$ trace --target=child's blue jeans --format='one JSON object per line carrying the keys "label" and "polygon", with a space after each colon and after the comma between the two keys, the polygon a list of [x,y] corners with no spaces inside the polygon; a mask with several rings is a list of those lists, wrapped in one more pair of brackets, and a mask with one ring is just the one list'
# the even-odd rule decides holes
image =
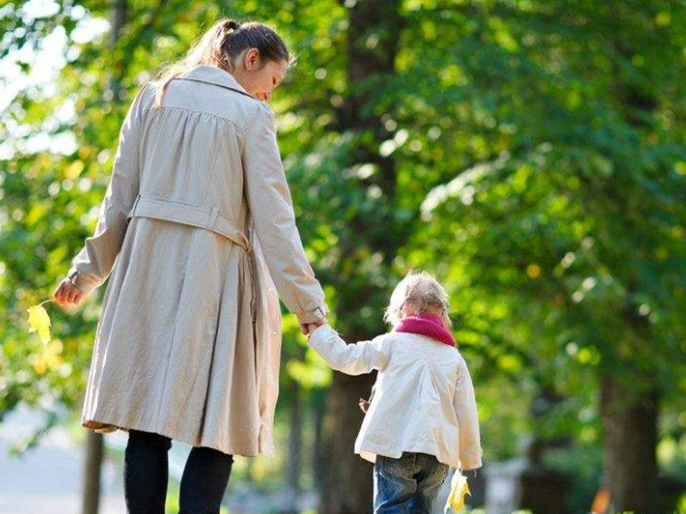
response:
{"label": "child's blue jeans", "polygon": [[399,459],[381,456],[377,456],[374,472],[374,514],[430,514],[438,492],[449,472],[449,466],[439,462],[435,456],[421,453],[404,452]]}

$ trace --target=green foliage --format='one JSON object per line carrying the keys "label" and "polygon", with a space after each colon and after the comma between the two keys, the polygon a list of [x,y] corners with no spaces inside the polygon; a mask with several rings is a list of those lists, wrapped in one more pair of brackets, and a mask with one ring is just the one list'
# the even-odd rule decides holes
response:
{"label": "green foliage", "polygon": [[[686,105],[686,5],[676,1],[627,2],[474,0],[467,2],[405,0],[401,5],[402,26],[394,72],[350,82],[346,42],[351,33],[349,6],[332,0],[247,1],[236,5],[212,2],[157,3],[132,1],[121,38],[112,46],[104,33],[90,41],[81,34],[89,19],[105,20],[108,3],[58,1],[47,15],[32,19],[20,3],[0,7],[1,58],[26,72],[43,64],[16,55],[19,48],[37,48],[53,32],[65,36],[64,65],[48,86],[20,88],[2,115],[0,177],[0,308],[6,314],[0,330],[0,417],[22,401],[53,412],[60,403],[76,409],[85,384],[99,302],[98,296],[71,314],[49,305],[55,346],[43,348],[23,322],[24,309],[49,297],[85,237],[92,231],[109,175],[119,127],[134,91],[164,63],[180,56],[199,33],[221,15],[274,22],[299,59],[274,97],[280,142],[303,239],[344,335],[371,335],[385,330],[380,318],[393,284],[412,266],[434,272],[450,291],[458,341],[476,381],[488,457],[514,456],[522,432],[550,439],[566,435],[591,446],[599,443],[596,376],[611,373],[641,389],[637,375],[652,377],[666,393],[665,414],[679,420],[684,392],[686,277]],[[291,401],[285,385],[293,381],[308,392],[308,401],[320,408],[331,374],[306,350],[293,319],[286,316],[282,384],[284,408]],[[358,126],[343,123],[343,105],[364,96]],[[543,424],[531,411],[543,390],[554,399]],[[385,34],[361,34],[358,46],[372,51]],[[671,424],[676,440],[686,428],[685,422]],[[39,363],[48,358],[56,359],[48,372]],[[42,136],[62,147],[40,146]],[[392,185],[383,168],[393,165]]]}

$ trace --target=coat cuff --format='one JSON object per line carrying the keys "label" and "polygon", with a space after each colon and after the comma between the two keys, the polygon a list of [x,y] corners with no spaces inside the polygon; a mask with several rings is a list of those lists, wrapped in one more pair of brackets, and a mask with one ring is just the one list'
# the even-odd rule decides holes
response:
{"label": "coat cuff", "polygon": [[99,285],[95,283],[90,282],[73,267],[69,271],[67,277],[75,287],[81,291],[84,295],[88,295]]}
{"label": "coat cuff", "polygon": [[329,311],[327,306],[323,304],[310,311],[306,311],[295,313],[298,319],[301,324],[314,323],[325,320],[327,315]]}

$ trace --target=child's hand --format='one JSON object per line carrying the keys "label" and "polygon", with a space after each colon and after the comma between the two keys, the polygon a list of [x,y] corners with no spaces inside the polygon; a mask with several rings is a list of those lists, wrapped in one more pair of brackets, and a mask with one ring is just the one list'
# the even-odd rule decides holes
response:
{"label": "child's hand", "polygon": [[322,319],[321,321],[314,323],[300,323],[301,331],[302,335],[308,336],[318,327],[327,324],[326,320]]}
{"label": "child's hand", "polygon": [[325,322],[321,324],[309,324],[307,325],[308,335],[309,336],[320,326],[322,326],[326,324],[326,322]]}
{"label": "child's hand", "polygon": [[71,280],[65,277],[59,285],[53,294],[56,302],[62,306],[77,305],[80,303],[84,296],[82,291],[72,284]]}

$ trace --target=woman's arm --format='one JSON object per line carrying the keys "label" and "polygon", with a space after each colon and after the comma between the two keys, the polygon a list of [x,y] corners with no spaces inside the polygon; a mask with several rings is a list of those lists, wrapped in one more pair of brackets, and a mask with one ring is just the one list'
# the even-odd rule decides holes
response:
{"label": "woman's arm", "polygon": [[309,339],[309,344],[327,363],[331,368],[350,375],[358,375],[371,372],[373,369],[382,370],[386,367],[390,358],[390,350],[383,336],[379,336],[370,341],[363,341],[348,345],[328,324],[311,331]]}
{"label": "woman's arm", "polygon": [[296,225],[292,201],[280,156],[274,124],[274,116],[267,106],[260,104],[247,132],[243,152],[243,161],[247,200],[257,235],[271,276],[285,304],[298,318],[301,324],[321,322],[328,310],[325,304],[323,291],[306,257]]}
{"label": "woman's arm", "polygon": [[146,85],[137,94],[128,111],[120,131],[118,147],[115,157],[111,178],[104,198],[99,209],[99,216],[94,234],[86,239],[84,247],[74,258],[67,276],[76,287],[86,295],[104,282],[111,272],[116,258],[120,251],[128,224],[127,216],[139,191],[139,143],[140,131]]}

